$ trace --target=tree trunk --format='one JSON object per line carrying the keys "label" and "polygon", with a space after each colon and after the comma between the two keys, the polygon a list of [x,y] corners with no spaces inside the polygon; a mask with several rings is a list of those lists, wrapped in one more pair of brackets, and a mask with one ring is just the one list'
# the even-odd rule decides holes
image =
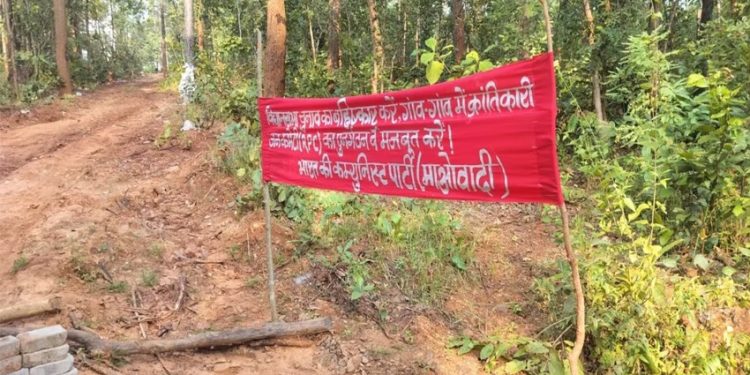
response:
{"label": "tree trunk", "polygon": [[53,0],[54,26],[56,57],[57,68],[59,77],[63,84],[62,93],[65,94],[72,94],[73,86],[68,66],[68,62],[66,54],[67,44],[67,26],[65,10],[65,0]]}
{"label": "tree trunk", "polygon": [[285,73],[286,39],[287,34],[286,23],[285,3],[284,0],[268,0],[267,8],[266,37],[266,44],[263,64],[265,68],[263,83],[263,92],[265,97],[282,97],[285,93]]}
{"label": "tree trunk", "polygon": [[451,10],[453,21],[453,34],[454,54],[456,62],[459,63],[463,60],[466,52],[465,18],[464,4],[463,0],[451,0]]}
{"label": "tree trunk", "polygon": [[196,29],[197,27],[197,43],[198,51],[202,53],[204,50],[204,40],[205,34],[204,36],[205,30],[204,19],[203,15],[204,11],[203,0],[198,0],[197,5],[198,11],[197,24]]}
{"label": "tree trunk", "polygon": [[[421,18],[419,12],[417,15],[416,23],[414,40],[415,46],[415,50],[421,49],[420,48],[420,40]],[[415,65],[419,65],[419,54],[415,54]]]}
{"label": "tree trunk", "polygon": [[328,43],[328,55],[327,66],[330,72],[339,68],[339,57],[340,53],[339,48],[339,43],[340,25],[339,21],[340,17],[340,0],[329,0],[330,11]]}
{"label": "tree trunk", "polygon": [[383,43],[379,23],[375,0],[367,0],[373,47],[373,75],[371,81],[372,93],[378,93],[379,91],[378,87],[384,59],[384,54]]}
{"label": "tree trunk", "polygon": [[12,4],[11,0],[0,0],[0,11],[2,14],[2,19],[3,29],[1,41],[2,45],[4,60],[4,70],[6,75],[5,79],[9,82],[13,95],[17,95],[18,75],[16,66],[15,49],[15,42],[14,30],[12,20]]}
{"label": "tree trunk", "polygon": [[194,42],[193,21],[193,0],[184,0],[184,24],[185,32],[184,30],[185,53],[185,63],[189,65],[193,65],[194,58],[193,47]]}
{"label": "tree trunk", "polygon": [[308,28],[310,41],[311,51],[312,56],[314,64],[318,65],[317,64],[317,55],[316,42],[314,37],[312,21],[312,10],[308,9],[307,12]]}
{"label": "tree trunk", "polygon": [[653,32],[661,26],[662,18],[664,15],[664,7],[663,0],[651,0],[651,13],[649,21],[649,31]]}
{"label": "tree trunk", "polygon": [[407,22],[408,16],[407,18],[406,12],[403,5],[403,0],[399,0],[399,13],[401,18],[402,26],[402,48],[401,55],[399,58],[399,65],[403,70],[406,60],[407,33]]}
{"label": "tree trunk", "polygon": [[159,8],[160,26],[160,46],[161,64],[162,72],[165,79],[168,75],[168,58],[166,40],[166,29],[165,14],[166,10],[165,1],[167,0],[160,0]]}
{"label": "tree trunk", "polygon": [[[593,94],[593,102],[597,118],[600,122],[604,121],[604,117],[602,107],[602,101],[600,80],[598,68],[592,59],[592,68],[593,72],[592,76]],[[595,40],[595,27],[594,20],[589,0],[583,0],[584,12],[587,23],[588,43],[591,50],[592,58],[594,54]]]}
{"label": "tree trunk", "polygon": [[713,18],[714,4],[715,4],[714,0],[702,0],[701,3],[702,3],[701,10],[700,23],[699,28],[702,29],[706,26],[704,25]]}

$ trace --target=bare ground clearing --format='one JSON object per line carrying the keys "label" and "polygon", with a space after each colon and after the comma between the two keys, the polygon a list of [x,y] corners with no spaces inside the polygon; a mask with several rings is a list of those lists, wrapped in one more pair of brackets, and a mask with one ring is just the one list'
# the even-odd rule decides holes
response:
{"label": "bare ground clearing", "polygon": [[[237,218],[230,204],[242,187],[216,169],[212,156],[217,130],[191,132],[192,149],[156,149],[152,141],[161,133],[165,121],[177,122],[181,108],[174,94],[159,92],[156,80],[144,80],[105,87],[83,96],[33,108],[27,114],[9,110],[0,111],[0,258],[0,306],[56,295],[62,296],[62,313],[24,321],[30,325],[60,323],[69,327],[72,315],[106,338],[136,339],[142,336],[132,310],[131,291],[122,293],[123,282],[140,293],[147,337],[178,337],[201,331],[252,325],[269,319],[264,276],[263,219],[258,211]],[[359,313],[348,303],[336,302],[320,284],[296,285],[292,279],[312,269],[304,259],[278,266],[279,309],[285,321],[331,315],[334,321],[333,333],[273,346],[240,346],[232,348],[161,355],[163,366],[174,374],[413,374],[417,373],[460,374],[482,373],[481,364],[471,356],[459,356],[445,347],[449,338],[460,332],[475,334],[504,333],[534,334],[546,321],[533,302],[532,279],[563,252],[551,240],[551,231],[528,206],[453,204],[478,240],[476,256],[481,273],[474,284],[457,288],[441,312],[428,310],[395,315],[402,318],[385,329]],[[128,358],[116,371],[124,373],[157,374],[166,372],[155,356],[138,355]],[[291,259],[293,231],[291,224],[278,219],[274,226],[276,248],[285,259]],[[185,308],[173,312],[182,276],[188,281]],[[244,261],[233,260],[229,250],[234,247],[246,255]],[[24,257],[29,264],[13,274],[14,262]],[[115,284],[106,281],[102,269],[110,274]],[[115,372],[107,365],[99,362],[96,366]],[[83,374],[95,373],[82,365]]]}

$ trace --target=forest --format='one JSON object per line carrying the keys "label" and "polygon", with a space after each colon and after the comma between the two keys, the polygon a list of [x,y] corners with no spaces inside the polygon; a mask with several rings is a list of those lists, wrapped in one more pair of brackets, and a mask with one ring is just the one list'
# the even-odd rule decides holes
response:
{"label": "forest", "polygon": [[[47,0],[0,0],[2,59],[0,86],[0,118],[58,101],[74,102],[107,87],[156,76],[159,92],[181,94],[180,105],[159,125],[150,145],[161,152],[186,152],[199,136],[178,130],[187,119],[209,137],[211,169],[219,176],[203,199],[225,188],[231,196],[221,206],[238,221],[263,212],[260,154],[259,89],[265,97],[337,97],[386,92],[446,82],[553,50],[557,92],[557,148],[566,204],[571,213],[572,244],[578,256],[586,306],[586,340],[580,360],[581,374],[750,374],[750,2],[746,0]],[[271,215],[289,230],[289,249],[276,263],[310,268],[315,275],[328,275],[316,287],[336,294],[329,299],[349,314],[371,322],[406,345],[421,345],[411,319],[398,319],[406,310],[434,318],[451,331],[439,345],[453,357],[471,359],[486,373],[570,374],[566,359],[575,339],[576,307],[570,267],[562,250],[561,218],[554,206],[513,205],[514,217],[531,218],[513,238],[499,225],[473,230],[472,214],[489,222],[497,212],[474,205],[336,193],[271,184]],[[535,259],[528,284],[483,288],[489,271],[492,253],[523,237],[546,236],[557,252]],[[503,304],[513,319],[536,322],[528,329],[495,321],[474,323],[447,312],[457,292],[487,294],[480,300],[499,305],[492,294],[504,288],[523,288],[522,296]],[[260,269],[264,262],[246,258],[243,244],[225,250],[232,261]],[[73,271],[84,280],[91,260],[71,256]],[[403,373],[452,373],[416,365]],[[22,271],[30,255],[18,255],[12,274]],[[262,279],[246,279],[247,288],[265,289]],[[363,373],[390,373],[385,369],[362,369]],[[152,246],[142,251],[162,253]]]}

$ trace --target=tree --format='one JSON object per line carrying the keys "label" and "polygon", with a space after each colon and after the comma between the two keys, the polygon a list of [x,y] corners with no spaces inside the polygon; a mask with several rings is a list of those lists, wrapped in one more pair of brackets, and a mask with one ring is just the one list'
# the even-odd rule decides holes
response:
{"label": "tree", "polygon": [[1,38],[4,61],[4,71],[6,76],[5,78],[9,83],[12,91],[15,96],[17,93],[18,78],[15,57],[15,40],[12,19],[12,4],[11,0],[0,0],[0,13],[2,13],[2,20],[3,27],[0,31],[2,33]]}
{"label": "tree", "polygon": [[[598,121],[604,121],[604,116],[602,106],[601,86],[598,67],[596,65],[594,61],[592,61],[592,70],[593,102]],[[594,54],[595,46],[595,27],[593,15],[589,0],[583,0],[584,10],[585,18],[586,16],[588,39],[588,44],[591,50],[592,55]]]}
{"label": "tree", "polygon": [[72,94],[73,87],[70,72],[68,66],[68,62],[66,53],[67,47],[67,26],[65,10],[65,0],[53,0],[54,26],[56,60],[58,75],[63,84],[62,93],[65,94]]}
{"label": "tree", "polygon": [[372,93],[379,93],[379,84],[381,72],[384,60],[384,51],[382,37],[379,24],[377,8],[375,0],[367,0],[368,6],[369,18],[372,38],[373,52],[373,73],[371,81]]}
{"label": "tree", "polygon": [[456,62],[461,62],[463,59],[466,52],[465,18],[464,4],[462,0],[451,0],[451,10],[453,21],[453,34],[454,54]]}
{"label": "tree", "polygon": [[701,29],[704,28],[706,23],[711,20],[713,16],[714,6],[714,0],[701,0],[701,4],[700,27]]}
{"label": "tree", "polygon": [[193,0],[184,0],[184,25],[185,33],[184,37],[185,45],[185,58],[186,64],[192,65],[194,60],[193,46],[194,42],[193,21]]}
{"label": "tree", "polygon": [[284,95],[285,91],[285,71],[286,49],[286,35],[287,37],[285,4],[284,0],[269,0],[267,5],[266,24],[266,45],[264,53],[264,60],[263,64],[265,68],[263,76],[263,95],[269,97],[280,97]]}
{"label": "tree", "polygon": [[330,9],[329,20],[328,49],[328,55],[327,66],[330,71],[338,69],[340,64],[340,47],[339,43],[340,25],[339,18],[340,20],[340,0],[329,0],[329,5]]}
{"label": "tree", "polygon": [[340,15],[340,0],[329,0],[329,5],[330,9],[329,20],[328,49],[328,55],[327,66],[330,72],[339,68],[339,60],[340,56],[339,43],[340,25],[339,21]]}
{"label": "tree", "polygon": [[160,61],[161,69],[165,79],[168,75],[168,61],[166,39],[166,33],[165,10],[165,0],[160,0],[159,7],[160,29]]}

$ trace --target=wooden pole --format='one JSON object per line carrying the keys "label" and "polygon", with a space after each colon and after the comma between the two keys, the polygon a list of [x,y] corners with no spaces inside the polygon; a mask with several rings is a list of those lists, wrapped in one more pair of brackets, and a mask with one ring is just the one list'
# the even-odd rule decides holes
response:
{"label": "wooden pole", "polygon": [[584,294],[581,282],[580,277],[577,259],[571,242],[569,224],[569,215],[564,201],[560,207],[563,227],[564,243],[567,258],[570,265],[576,299],[576,337],[573,349],[568,356],[571,370],[571,374],[579,375],[578,363],[583,347],[585,339],[585,305]]}
{"label": "wooden pole", "polygon": [[[271,316],[273,322],[278,321],[278,315],[276,302],[273,254],[271,232],[270,197],[269,187],[268,183],[263,183],[263,189],[265,228],[265,235],[267,258],[268,277],[269,299],[271,310]],[[259,97],[263,97],[263,76],[262,63],[263,49],[261,31],[256,29],[257,39],[256,57],[257,79]]]}
{"label": "wooden pole", "polygon": [[[572,244],[570,233],[569,215],[564,200],[560,206],[560,211],[562,219],[564,242],[566,256],[571,268],[572,280],[574,288],[576,300],[576,337],[574,345],[568,356],[571,374],[576,375],[580,374],[579,365],[579,358],[582,352],[585,339],[585,303],[584,294],[581,282],[577,259]],[[543,8],[547,36],[548,52],[553,53],[552,28],[547,0],[539,0]]]}

